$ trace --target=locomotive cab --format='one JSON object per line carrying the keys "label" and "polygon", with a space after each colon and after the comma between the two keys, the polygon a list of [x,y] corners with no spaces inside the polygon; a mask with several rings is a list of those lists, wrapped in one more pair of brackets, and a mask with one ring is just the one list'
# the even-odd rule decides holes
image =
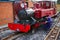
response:
{"label": "locomotive cab", "polygon": [[57,0],[32,0],[34,7],[33,7],[35,11],[38,10],[42,11],[41,12],[40,16],[41,14],[41,17],[47,16],[47,15],[51,17],[56,14],[56,6]]}

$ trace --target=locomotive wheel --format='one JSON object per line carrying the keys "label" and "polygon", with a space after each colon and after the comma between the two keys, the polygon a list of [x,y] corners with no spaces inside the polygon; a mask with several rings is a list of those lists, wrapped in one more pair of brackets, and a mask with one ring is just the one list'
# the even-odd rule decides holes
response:
{"label": "locomotive wheel", "polygon": [[31,27],[31,28],[29,32],[28,33],[34,34],[34,32],[35,34],[37,29],[32,26]]}

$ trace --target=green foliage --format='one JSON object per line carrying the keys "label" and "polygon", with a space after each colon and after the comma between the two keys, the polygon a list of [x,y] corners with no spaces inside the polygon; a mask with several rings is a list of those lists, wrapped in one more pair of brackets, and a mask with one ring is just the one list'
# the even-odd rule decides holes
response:
{"label": "green foliage", "polygon": [[57,3],[60,4],[60,0],[58,0]]}

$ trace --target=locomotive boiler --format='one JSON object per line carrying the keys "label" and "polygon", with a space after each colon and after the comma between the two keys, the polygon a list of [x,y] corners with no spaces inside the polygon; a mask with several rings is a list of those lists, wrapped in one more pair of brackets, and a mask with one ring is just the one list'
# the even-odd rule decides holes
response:
{"label": "locomotive boiler", "polygon": [[[8,26],[11,30],[14,30],[16,31],[19,30],[20,32],[27,32],[30,31],[32,28],[35,28],[35,29],[41,27],[41,25],[43,25],[43,29],[47,30],[50,29],[50,27],[52,23],[52,18],[51,17],[55,16],[56,13],[56,2],[57,2],[57,0],[31,0],[33,2],[33,8],[28,8],[28,7],[26,7],[26,5],[25,5],[26,9],[25,8],[21,9],[20,11],[18,5],[21,5],[19,3],[15,3],[15,6],[14,6],[15,7],[15,11],[18,18],[17,20],[15,19],[14,23],[9,23]],[[18,21],[17,21],[18,20]]]}

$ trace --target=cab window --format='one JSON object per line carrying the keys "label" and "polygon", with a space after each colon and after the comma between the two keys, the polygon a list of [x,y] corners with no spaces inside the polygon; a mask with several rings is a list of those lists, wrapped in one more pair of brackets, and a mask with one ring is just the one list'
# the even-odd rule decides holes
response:
{"label": "cab window", "polygon": [[45,9],[51,8],[51,2],[43,2],[42,4],[42,8]]}

